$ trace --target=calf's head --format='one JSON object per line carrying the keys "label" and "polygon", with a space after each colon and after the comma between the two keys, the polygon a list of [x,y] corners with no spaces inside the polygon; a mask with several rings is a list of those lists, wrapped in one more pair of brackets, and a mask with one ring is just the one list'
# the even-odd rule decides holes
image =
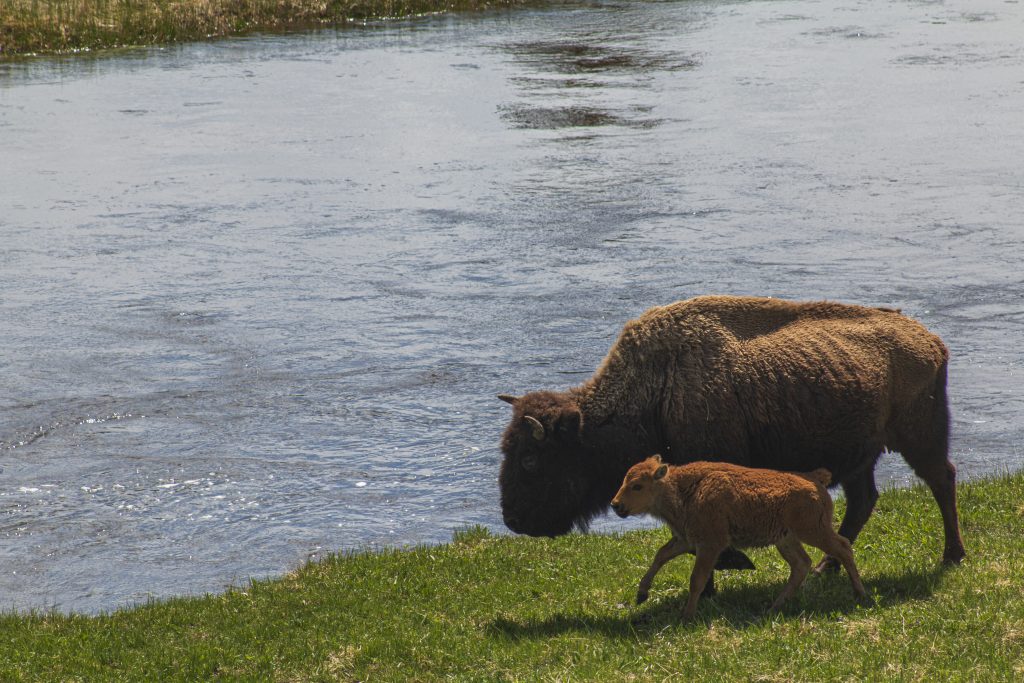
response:
{"label": "calf's head", "polygon": [[648,513],[658,496],[663,484],[663,480],[668,470],[668,465],[662,462],[660,455],[655,455],[631,467],[625,477],[622,484],[611,503],[613,510],[622,518],[632,515],[638,515]]}
{"label": "calf's head", "polygon": [[606,509],[611,492],[598,484],[600,477],[583,443],[584,422],[582,412],[570,393],[539,391],[519,397],[504,395],[498,397],[514,406],[513,416],[503,435],[501,447],[504,455],[499,478],[504,523],[514,532],[537,536],[555,536],[569,532],[575,527],[584,529],[592,518]]}

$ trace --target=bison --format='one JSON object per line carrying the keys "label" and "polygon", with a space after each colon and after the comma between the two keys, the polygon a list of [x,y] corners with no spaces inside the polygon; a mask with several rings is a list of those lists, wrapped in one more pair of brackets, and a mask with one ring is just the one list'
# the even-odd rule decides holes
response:
{"label": "bison", "polygon": [[[567,391],[538,391],[519,396],[498,396],[513,406],[513,416],[502,437],[503,458],[499,479],[503,520],[511,531],[537,536],[554,536],[581,529],[606,510],[629,467],[658,452],[673,465],[700,460],[726,461],[750,467],[802,472],[825,468],[846,494],[847,508],[838,533],[853,542],[867,521],[878,497],[873,470],[883,450],[898,451],[917,475],[929,485],[941,512],[945,533],[944,562],[957,564],[964,556],[956,505],[955,468],[948,458],[949,417],[946,388],[948,351],[942,341],[919,323],[896,310],[826,302],[795,302],[763,297],[701,296],[648,310],[626,325],[593,377]],[[818,569],[839,567],[827,556]]]}
{"label": "bison", "polygon": [[694,553],[696,557],[690,580],[690,591],[683,613],[684,620],[695,616],[698,601],[720,552],[732,545],[740,547],[761,547],[774,544],[790,566],[790,579],[770,609],[775,612],[797,590],[807,576],[811,562],[801,543],[806,543],[834,555],[846,569],[856,596],[864,603],[870,602],[854,561],[850,542],[835,532],[832,526],[833,503],[825,487],[830,482],[830,473],[824,468],[807,473],[792,473],[750,468],[722,462],[698,462],[669,467],[657,454],[630,468],[611,505],[619,516],[650,514],[666,523],[672,531],[672,537],[658,552],[639,586],[636,600],[639,605],[646,600],[654,577],[665,563],[682,553]]}

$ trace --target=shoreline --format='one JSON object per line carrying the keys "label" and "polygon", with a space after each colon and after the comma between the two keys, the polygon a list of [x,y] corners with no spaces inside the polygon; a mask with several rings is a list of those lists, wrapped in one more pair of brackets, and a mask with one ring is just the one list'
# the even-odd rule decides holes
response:
{"label": "shoreline", "polygon": [[[1018,541],[1024,518],[1024,471],[974,480],[958,486],[968,556],[960,567],[941,565],[941,520],[930,492],[922,485],[882,492],[874,515],[853,548],[874,607],[858,607],[842,574],[810,578],[778,615],[766,611],[787,576],[787,567],[773,547],[750,551],[757,570],[719,573],[717,596],[700,602],[696,621],[681,622],[679,609],[686,596],[692,557],[679,558],[658,575],[647,602],[637,607],[632,600],[638,581],[667,532],[662,528],[604,535],[573,534],[548,540],[495,534],[481,526],[457,532],[449,544],[328,556],[275,579],[258,579],[220,594],[155,601],[94,616],[41,611],[0,614],[6,649],[0,672],[2,680],[547,680],[655,680],[655,673],[722,680],[844,680],[884,671],[889,678],[915,680],[1010,680],[1024,673],[1024,549]],[[845,506],[837,500],[837,519]]]}
{"label": "shoreline", "polygon": [[158,46],[266,32],[280,32],[363,25],[369,22],[416,18],[456,12],[475,12],[544,5],[548,3],[536,0],[281,0],[121,0],[10,0],[0,5],[0,61],[43,56],[74,55],[118,48]]}

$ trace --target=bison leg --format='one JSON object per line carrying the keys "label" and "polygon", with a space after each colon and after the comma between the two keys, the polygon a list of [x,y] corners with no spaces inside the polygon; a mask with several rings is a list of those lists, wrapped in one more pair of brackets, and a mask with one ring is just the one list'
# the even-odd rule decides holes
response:
{"label": "bison leg", "polygon": [[660,548],[656,554],[648,571],[642,579],[639,585],[635,603],[640,604],[647,600],[649,594],[649,590],[655,576],[667,562],[681,554],[688,552],[692,552],[692,549],[674,536]]}
{"label": "bison leg", "polygon": [[746,554],[734,548],[728,547],[719,556],[715,565],[715,569],[721,570],[725,569],[742,570],[752,570],[756,568],[753,563]]}
{"label": "bison leg", "polygon": [[701,594],[701,598],[711,598],[717,594],[717,590],[714,577],[714,571],[711,572]]}
{"label": "bison leg", "polygon": [[846,570],[855,594],[863,604],[870,604],[871,600],[868,596],[862,582],[854,560],[851,543],[844,537],[834,531],[829,521],[822,520],[820,524],[813,524],[803,525],[795,531],[801,542],[811,545],[823,551],[826,555],[836,559]]}
{"label": "bison leg", "polygon": [[915,410],[909,411],[898,426],[897,437],[899,442],[897,449],[918,476],[929,486],[939,507],[944,527],[944,545],[943,562],[949,564],[959,563],[966,555],[959,528],[956,494],[956,469],[948,457],[949,425],[949,414],[946,389],[946,367],[941,367],[934,389],[927,397],[922,397]]}
{"label": "bison leg", "polygon": [[706,584],[712,575],[714,564],[722,548],[703,545],[697,547],[696,558],[690,579],[689,594],[683,612],[683,620],[691,620],[695,615],[698,601]]}
{"label": "bison leg", "polygon": [[774,612],[778,610],[784,602],[792,596],[804,581],[810,569],[811,561],[800,541],[794,533],[788,533],[775,545],[790,567],[790,576],[783,590],[771,606],[770,611]]}
{"label": "bison leg", "polygon": [[[839,534],[853,543],[866,523],[872,512],[879,495],[875,484],[873,468],[867,470],[858,476],[842,483],[842,487],[847,501],[847,508],[842,522],[839,529]],[[817,575],[827,571],[838,571],[842,563],[838,559],[830,555],[826,555],[813,570]]]}
{"label": "bison leg", "polygon": [[[734,548],[730,547],[722,551],[717,560],[714,569],[719,570],[752,570],[756,568],[753,563],[746,554]],[[713,572],[709,577],[701,596],[707,598],[714,596],[717,592]]]}
{"label": "bison leg", "polygon": [[821,540],[817,540],[814,544],[832,556],[837,558],[846,570],[855,594],[863,604],[871,604],[871,599],[867,594],[862,582],[854,560],[851,545],[847,539],[827,529],[822,531],[825,535]]}
{"label": "bison leg", "polygon": [[943,562],[947,564],[958,564],[966,556],[959,528],[956,494],[956,468],[948,459],[943,462],[928,461],[922,462],[905,453],[904,456],[917,475],[927,483],[939,507],[943,521],[945,540]]}
{"label": "bison leg", "polygon": [[[734,548],[730,547],[722,551],[717,560],[714,569],[719,570],[752,570],[756,567],[746,554]],[[717,591],[715,584],[714,573],[709,576],[702,593],[702,597],[709,598],[715,595]]]}

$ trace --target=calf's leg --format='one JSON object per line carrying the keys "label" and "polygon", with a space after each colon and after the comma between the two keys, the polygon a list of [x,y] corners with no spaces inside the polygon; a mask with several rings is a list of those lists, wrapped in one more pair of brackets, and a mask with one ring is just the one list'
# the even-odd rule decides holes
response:
{"label": "calf's leg", "polygon": [[863,585],[853,557],[852,546],[847,539],[833,531],[831,526],[820,528],[801,533],[801,540],[823,551],[838,560],[846,570],[851,582],[855,595],[864,603],[872,603]]}
{"label": "calf's leg", "polygon": [[783,590],[771,606],[770,611],[777,611],[785,601],[793,595],[803,582],[808,574],[812,563],[796,534],[788,533],[775,545],[790,567],[790,576]]}
{"label": "calf's leg", "polygon": [[648,571],[642,579],[639,585],[635,603],[640,604],[646,601],[649,595],[649,590],[655,576],[667,562],[681,554],[691,551],[690,547],[674,536],[657,551],[657,552]]}
{"label": "calf's leg", "polygon": [[[879,495],[875,484],[873,467],[854,478],[847,481],[842,484],[847,503],[847,509],[838,532],[852,543],[863,528],[871,514]],[[827,554],[814,569],[815,574],[820,574],[826,571],[838,571],[841,563],[837,558]]]}
{"label": "calf's leg", "polygon": [[682,615],[684,620],[691,620],[695,615],[698,601],[705,586],[712,573],[716,559],[725,546],[716,546],[712,547],[702,544],[697,546],[696,553],[696,558],[690,579],[689,594]]}

